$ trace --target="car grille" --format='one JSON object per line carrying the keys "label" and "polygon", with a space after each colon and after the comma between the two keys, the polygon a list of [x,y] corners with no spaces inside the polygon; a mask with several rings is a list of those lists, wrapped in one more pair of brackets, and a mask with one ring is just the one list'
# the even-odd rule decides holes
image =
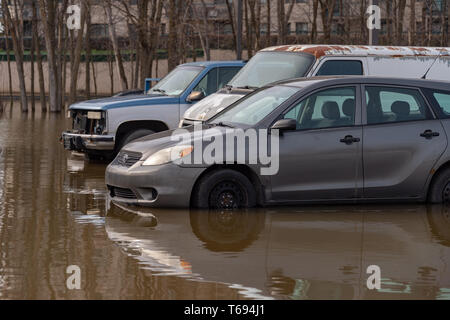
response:
{"label": "car grille", "polygon": [[115,161],[115,165],[117,165],[125,167],[130,167],[137,163],[142,157],[142,154],[133,152],[123,151],[124,152],[120,152]]}
{"label": "car grille", "polygon": [[121,188],[117,187],[110,187],[110,193],[111,197],[115,197],[127,199],[137,199],[137,197],[134,192],[130,189]]}

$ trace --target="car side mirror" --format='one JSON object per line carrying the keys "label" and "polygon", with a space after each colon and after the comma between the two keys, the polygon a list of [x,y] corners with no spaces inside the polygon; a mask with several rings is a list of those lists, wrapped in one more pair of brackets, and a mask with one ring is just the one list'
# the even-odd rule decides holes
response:
{"label": "car side mirror", "polygon": [[199,91],[194,91],[187,97],[187,101],[190,102],[196,102],[202,100],[204,97],[205,99],[205,94],[203,92]]}
{"label": "car side mirror", "polygon": [[289,131],[296,130],[297,128],[297,121],[293,119],[280,119],[282,120],[278,120],[271,128],[271,130],[277,129],[278,130],[281,132],[284,131]]}

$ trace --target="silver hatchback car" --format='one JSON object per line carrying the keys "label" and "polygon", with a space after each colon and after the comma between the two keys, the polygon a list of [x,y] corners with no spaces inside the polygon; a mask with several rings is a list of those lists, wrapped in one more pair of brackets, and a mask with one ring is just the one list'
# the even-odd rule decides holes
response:
{"label": "silver hatchback car", "polygon": [[[313,78],[281,82],[267,86],[237,102],[202,126],[202,134],[196,134],[196,128],[188,126],[184,132],[169,131],[143,138],[126,146],[106,171],[106,182],[113,200],[124,203],[157,207],[237,208],[264,205],[334,202],[429,201],[433,203],[450,202],[450,149],[447,144],[450,131],[450,83],[425,80],[361,77],[336,77],[332,78]],[[250,162],[228,157],[210,162],[191,163],[183,161],[199,148],[205,149],[220,136],[225,138],[235,133],[257,129],[259,146],[264,140],[268,151],[273,157],[275,149],[271,143],[273,137],[278,138],[276,168],[271,174],[261,174],[269,163],[262,161]],[[245,151],[246,155],[253,144],[246,139],[244,143],[233,148],[234,154]],[[190,143],[180,145],[180,137],[190,136]]]}

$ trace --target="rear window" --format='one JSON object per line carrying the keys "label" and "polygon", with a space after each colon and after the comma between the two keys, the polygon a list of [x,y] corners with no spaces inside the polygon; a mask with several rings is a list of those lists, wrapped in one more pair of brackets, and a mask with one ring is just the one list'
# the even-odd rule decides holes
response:
{"label": "rear window", "polygon": [[358,60],[329,60],[324,63],[319,70],[316,75],[319,76],[324,76],[345,75],[363,75],[363,69],[362,62]]}

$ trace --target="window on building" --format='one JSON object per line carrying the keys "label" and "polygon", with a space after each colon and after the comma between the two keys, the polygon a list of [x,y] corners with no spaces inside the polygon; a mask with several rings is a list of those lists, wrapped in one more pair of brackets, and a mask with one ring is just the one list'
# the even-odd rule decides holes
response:
{"label": "window on building", "polygon": [[308,23],[301,22],[297,22],[296,25],[296,34],[307,34],[308,32]]}

